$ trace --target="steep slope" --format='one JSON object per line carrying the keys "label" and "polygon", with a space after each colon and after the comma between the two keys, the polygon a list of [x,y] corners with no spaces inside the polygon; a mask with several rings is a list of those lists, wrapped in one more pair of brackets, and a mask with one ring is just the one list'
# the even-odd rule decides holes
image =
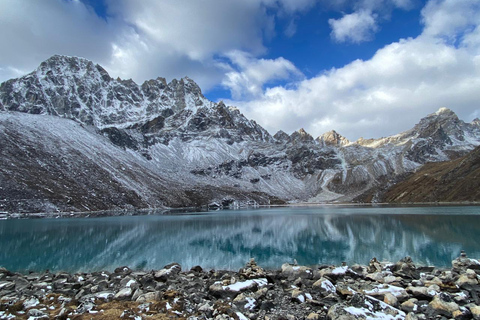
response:
{"label": "steep slope", "polygon": [[382,201],[395,203],[416,202],[445,202],[480,201],[480,147],[478,147],[465,156],[451,161],[435,163],[429,163],[425,165],[419,170],[400,183],[394,185],[385,192],[382,196]]}
{"label": "steep slope", "polygon": [[213,186],[197,185],[190,181],[183,181],[157,170],[149,161],[134,152],[119,148],[93,130],[73,121],[50,116],[42,116],[11,112],[0,112],[0,140],[2,144],[0,151],[0,211],[13,212],[31,212],[84,211],[116,209],[179,207],[205,205],[212,202],[255,201],[259,203],[269,203],[269,196],[230,188],[217,189]]}
{"label": "steep slope", "polygon": [[[245,118],[237,108],[208,101],[194,81],[188,78],[167,82],[162,78],[147,81],[139,85],[130,80],[112,79],[102,67],[82,58],[53,56],[28,75],[2,83],[0,87],[0,118],[5,139],[10,139],[10,152],[0,152],[3,164],[25,161],[22,176],[13,170],[3,172],[0,190],[21,190],[22,179],[29,179],[29,185],[49,185],[55,180],[68,180],[57,173],[66,170],[62,158],[62,149],[42,149],[46,138],[52,146],[57,141],[80,159],[74,171],[81,176],[64,183],[87,194],[94,185],[85,183],[76,186],[77,181],[89,181],[91,176],[80,164],[107,170],[105,159],[129,163],[138,167],[116,187],[102,189],[106,199],[113,199],[116,193],[127,196],[108,203],[104,207],[146,206],[206,204],[210,201],[228,199],[258,200],[264,203],[279,198],[288,201],[349,201],[373,188],[392,184],[405,175],[416,170],[425,163],[450,160],[464,155],[480,144],[480,121],[465,123],[450,110],[444,108],[422,119],[414,128],[396,135],[379,139],[361,139],[352,143],[333,130],[315,139],[302,129],[289,135],[282,131],[272,136],[254,121]],[[52,173],[48,182],[29,172],[26,168],[42,162],[45,157],[53,159],[47,171]],[[25,136],[21,129],[23,121],[32,129],[43,119],[50,124],[47,129]],[[45,199],[37,203],[53,201],[55,195],[43,192],[41,196],[33,191],[21,199]],[[66,141],[72,131],[78,139],[89,138],[80,145]],[[98,173],[99,185],[105,186],[110,180],[109,175]],[[15,127],[9,122],[16,117],[26,117],[15,122]],[[121,188],[127,187],[134,191],[138,198]],[[97,200],[86,201],[74,208],[79,208]],[[26,145],[30,146],[30,153],[22,153]],[[28,155],[17,159],[15,154]],[[83,135],[78,128],[88,131]],[[77,126],[75,130],[66,127]]]}

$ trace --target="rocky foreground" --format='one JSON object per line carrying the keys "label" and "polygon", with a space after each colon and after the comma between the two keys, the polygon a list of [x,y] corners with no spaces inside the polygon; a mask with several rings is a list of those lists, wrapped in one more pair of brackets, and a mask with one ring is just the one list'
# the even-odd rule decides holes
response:
{"label": "rocky foreground", "polygon": [[374,257],[368,266],[321,266],[309,267],[286,264],[279,270],[265,271],[252,260],[237,272],[231,271],[206,271],[199,267],[195,267],[188,271],[182,271],[179,264],[171,264],[160,270],[148,272],[133,271],[127,267],[118,268],[113,272],[76,273],[32,273],[27,275],[14,273],[0,267],[0,319],[215,319],[336,319],[340,320],[361,319],[480,319],[480,261],[468,258],[464,252],[452,262],[452,268],[418,267],[407,257],[396,263],[379,262]]}

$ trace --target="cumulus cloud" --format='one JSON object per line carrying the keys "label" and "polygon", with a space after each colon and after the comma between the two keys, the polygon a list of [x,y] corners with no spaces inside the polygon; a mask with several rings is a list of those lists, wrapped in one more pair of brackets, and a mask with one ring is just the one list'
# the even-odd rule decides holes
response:
{"label": "cumulus cloud", "polygon": [[430,36],[439,36],[451,41],[461,40],[462,37],[471,33],[474,28],[478,26],[480,19],[480,2],[476,0],[462,0],[458,1],[452,0],[433,0],[428,2],[422,11],[422,20],[425,26],[423,34]]}
{"label": "cumulus cloud", "polygon": [[0,4],[0,41],[2,45],[0,52],[0,81],[21,75],[31,71],[42,61],[55,54],[61,54],[77,56],[83,56],[99,61],[107,61],[103,58],[110,56],[111,48],[109,42],[104,40],[115,38],[112,30],[115,26],[100,18],[90,9],[78,1],[61,1],[41,0],[35,1],[13,0],[2,0]]}
{"label": "cumulus cloud", "polygon": [[[62,54],[85,57],[103,65],[114,76],[133,79],[138,82],[159,76],[169,79],[187,75],[197,81],[204,90],[221,84],[230,90],[233,98],[230,104],[240,106],[246,115],[256,120],[273,133],[277,130],[293,131],[303,127],[316,136],[334,128],[352,140],[361,136],[374,137],[391,134],[410,128],[419,118],[444,106],[451,108],[467,120],[480,115],[480,7],[478,0],[429,0],[422,11],[423,33],[416,38],[399,40],[380,49],[371,59],[354,61],[340,68],[325,71],[307,80],[291,61],[268,52],[268,38],[274,36],[276,22],[280,19],[292,23],[284,32],[294,36],[298,17],[311,8],[352,12],[329,22],[334,40],[360,42],[371,39],[394,9],[409,10],[417,0],[344,0],[340,1],[314,0],[261,0],[227,1],[223,0],[185,1],[180,5],[174,0],[154,1],[105,0],[108,17],[98,17],[92,9],[78,0],[2,0],[0,6],[0,41],[3,45],[0,51],[0,81],[29,72],[52,54]],[[261,58],[268,53],[270,58]]]}
{"label": "cumulus cloud", "polygon": [[345,15],[339,19],[328,19],[329,24],[332,29],[331,35],[334,40],[338,42],[345,42],[350,41],[354,43],[358,43],[370,40],[378,29],[376,21],[376,15],[368,11],[364,10]]}
{"label": "cumulus cloud", "polygon": [[219,84],[224,77],[225,67],[218,57],[235,50],[246,51],[254,57],[267,52],[263,42],[274,35],[275,15],[291,15],[306,10],[315,4],[315,0],[259,0],[237,1],[212,0],[198,1],[184,1],[181,5],[175,0],[155,1],[105,0],[108,15],[106,19],[97,16],[93,9],[79,0],[40,0],[32,2],[27,0],[5,0],[0,3],[0,28],[9,31],[0,33],[0,41],[5,44],[0,53],[0,82],[29,72],[42,61],[55,54],[61,54],[85,57],[103,65],[114,77],[133,78],[137,83],[155,77],[178,78],[187,75],[195,79],[204,90]]}
{"label": "cumulus cloud", "polygon": [[[411,128],[420,118],[442,107],[452,108],[462,118],[468,121],[479,114],[480,87],[480,70],[479,31],[480,19],[469,19],[467,24],[458,22],[457,27],[447,22],[457,19],[443,17],[451,10],[454,15],[474,16],[480,12],[472,6],[450,7],[450,0],[430,2],[422,12],[425,25],[423,33],[416,38],[404,39],[386,46],[378,51],[371,59],[365,61],[357,60],[341,68],[329,70],[313,78],[298,82],[295,87],[288,88],[277,86],[266,90],[261,98],[254,101],[238,103],[247,115],[255,119],[273,133],[280,129],[291,132],[302,127],[316,136],[333,129],[338,131],[350,139],[386,136]],[[461,33],[461,39],[455,44],[444,39]]]}
{"label": "cumulus cloud", "polygon": [[260,96],[263,92],[263,86],[271,81],[288,79],[302,77],[303,75],[294,65],[293,63],[283,58],[271,59],[258,59],[247,53],[242,51],[233,51],[225,55],[231,62],[233,66],[230,71],[226,73],[222,84],[230,90],[234,99],[241,99],[254,98]]}

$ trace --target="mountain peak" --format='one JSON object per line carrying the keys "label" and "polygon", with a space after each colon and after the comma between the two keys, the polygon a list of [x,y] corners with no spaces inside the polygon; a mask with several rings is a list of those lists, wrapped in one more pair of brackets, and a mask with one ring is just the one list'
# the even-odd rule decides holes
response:
{"label": "mountain peak", "polygon": [[94,125],[100,128],[114,126],[129,126],[135,123],[144,123],[162,114],[165,109],[169,109],[175,112],[179,112],[185,109],[194,110],[200,107],[214,105],[203,96],[199,86],[192,79],[185,77],[179,80],[174,79],[168,85],[163,77],[146,81],[140,86],[131,79],[124,80],[119,78],[115,79],[111,78],[106,70],[99,65],[84,58],[59,55],[55,55],[41,63],[36,70],[22,77],[9,80],[3,84],[0,90],[0,99],[4,109],[29,113],[56,115],[76,120],[82,123]]}
{"label": "mountain peak", "polygon": [[297,131],[293,132],[290,136],[291,141],[300,142],[312,142],[314,141],[313,137],[309,134],[302,128]]}
{"label": "mountain peak", "polygon": [[350,141],[338,133],[334,130],[332,130],[323,134],[317,138],[317,141],[324,144],[324,145],[335,146],[342,146],[347,144],[351,142]]}
{"label": "mountain peak", "polygon": [[442,107],[438,109],[435,113],[436,115],[447,114],[456,114],[453,111],[448,108],[444,107]]}

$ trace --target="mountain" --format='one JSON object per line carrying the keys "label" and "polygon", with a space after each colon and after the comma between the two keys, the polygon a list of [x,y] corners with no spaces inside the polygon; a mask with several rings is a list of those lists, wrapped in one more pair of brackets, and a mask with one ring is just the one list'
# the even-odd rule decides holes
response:
{"label": "mountain", "polygon": [[465,156],[454,160],[444,162],[430,163],[426,164],[414,173],[411,173],[407,178],[400,182],[383,191],[380,199],[383,202],[395,203],[424,202],[459,202],[480,201],[480,147],[478,147]]}
{"label": "mountain", "polygon": [[146,81],[141,86],[130,80],[112,79],[102,67],[80,57],[52,56],[31,73],[20,78],[8,80],[0,85],[0,134],[6,143],[0,152],[0,210],[9,211],[101,210],[111,208],[214,205],[292,201],[349,201],[375,187],[389,185],[428,162],[445,161],[463,156],[480,144],[480,121],[465,123],[450,110],[444,108],[424,118],[413,128],[397,135],[379,139],[360,139],[352,143],[333,130],[315,138],[302,129],[289,135],[281,131],[272,136],[254,121],[245,118],[237,108],[228,106],[222,102],[214,103],[205,98],[197,84],[187,77],[169,82],[162,78]]}

